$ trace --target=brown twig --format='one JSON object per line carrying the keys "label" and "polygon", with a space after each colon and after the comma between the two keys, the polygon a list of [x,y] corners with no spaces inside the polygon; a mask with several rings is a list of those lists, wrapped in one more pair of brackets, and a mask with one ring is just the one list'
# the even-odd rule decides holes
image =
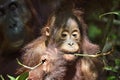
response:
{"label": "brown twig", "polygon": [[[73,55],[77,56],[90,57],[97,58],[95,57],[105,56],[110,54],[113,53],[114,49],[112,47],[112,50],[108,52],[102,53],[103,52],[100,53],[99,51],[99,55],[97,52],[95,55],[83,54],[75,54]],[[20,65],[28,69],[32,70],[42,65],[45,61],[46,60],[43,60],[38,64],[32,67],[30,67],[21,63],[18,59],[16,59],[19,65]]]}
{"label": "brown twig", "polygon": [[40,66],[44,63],[43,60],[38,64],[32,67],[30,67],[21,63],[18,59],[16,59],[19,65],[23,66],[25,68],[32,70]]}
{"label": "brown twig", "polygon": [[105,53],[99,52],[99,55],[97,52],[95,55],[83,54],[73,54],[76,56],[80,56],[87,57],[91,57],[96,58],[97,57],[109,55],[109,54],[113,53],[114,49],[112,48],[113,49],[108,52],[103,52]]}

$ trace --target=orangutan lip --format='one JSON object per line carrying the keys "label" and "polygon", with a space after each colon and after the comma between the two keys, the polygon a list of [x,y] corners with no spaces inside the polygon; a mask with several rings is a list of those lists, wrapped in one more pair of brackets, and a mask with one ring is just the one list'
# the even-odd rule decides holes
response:
{"label": "orangutan lip", "polygon": [[78,53],[78,51],[75,51],[71,52],[73,51],[70,52],[67,50],[62,49],[61,51],[66,54],[73,54],[73,55]]}
{"label": "orangutan lip", "polygon": [[18,47],[22,45],[24,41],[23,39],[21,40],[20,40],[11,44],[13,48],[14,47]]}
{"label": "orangutan lip", "polygon": [[79,53],[77,52],[65,52],[65,54],[69,54],[73,55]]}

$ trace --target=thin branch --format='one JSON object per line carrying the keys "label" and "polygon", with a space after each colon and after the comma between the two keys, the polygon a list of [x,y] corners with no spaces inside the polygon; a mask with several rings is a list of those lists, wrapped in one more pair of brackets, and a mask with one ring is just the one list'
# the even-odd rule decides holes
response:
{"label": "thin branch", "polygon": [[19,65],[23,66],[25,68],[32,70],[40,66],[45,62],[43,61],[42,61],[38,64],[36,66],[30,67],[21,63],[18,59],[16,59]]}
{"label": "thin branch", "polygon": [[105,13],[99,16],[100,20],[103,16],[109,15],[113,14],[111,15],[115,14],[113,15],[118,15],[118,17],[120,13],[116,12],[107,12],[109,13]]}
{"label": "thin branch", "polygon": [[[120,21],[115,19],[113,21],[114,26],[115,25],[120,25]],[[102,21],[106,23],[107,21],[108,23],[109,18],[104,18],[106,17],[102,18]],[[101,20],[100,19],[100,21],[101,21]]]}
{"label": "thin branch", "polygon": [[93,55],[85,54],[73,54],[76,56],[81,56],[86,57],[90,57],[97,58],[95,57],[105,56],[110,54],[113,53],[114,49],[113,51],[113,47],[112,50],[108,52],[104,53],[101,52],[101,53]]}

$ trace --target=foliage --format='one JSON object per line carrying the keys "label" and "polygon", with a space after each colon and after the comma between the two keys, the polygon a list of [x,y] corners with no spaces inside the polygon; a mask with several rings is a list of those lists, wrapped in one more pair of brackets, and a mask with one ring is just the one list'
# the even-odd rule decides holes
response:
{"label": "foliage", "polygon": [[90,24],[90,26],[88,34],[90,38],[95,38],[95,37],[100,35],[101,33],[101,29],[99,28],[94,24]]}
{"label": "foliage", "polygon": [[115,61],[115,65],[114,66],[110,65],[111,66],[105,66],[104,69],[110,72],[114,73],[114,75],[112,74],[108,75],[107,80],[120,80],[120,72],[119,74],[120,68],[120,59],[115,59],[114,63]]}
{"label": "foliage", "polygon": [[[107,79],[108,80],[120,80],[120,72],[119,74],[120,68],[120,59],[116,59],[118,58],[114,59],[114,66],[113,64],[107,65],[103,68],[108,72]],[[108,45],[109,44],[107,40],[108,40],[108,38],[112,39],[112,43],[116,38],[117,37],[113,34],[111,35],[110,31],[111,33],[112,28],[110,27],[113,22],[114,17],[112,16],[115,15],[120,16],[120,12],[119,11],[117,12],[111,12],[100,15],[100,18],[105,17],[107,15],[112,15],[111,19],[110,17],[111,21],[109,22],[108,20],[108,26],[107,24],[108,29],[110,32],[108,32],[106,36],[105,36],[107,44],[107,46],[110,47],[112,46]],[[111,38],[109,37],[112,36]],[[104,50],[104,47],[103,48]]]}
{"label": "foliage", "polygon": [[2,75],[0,75],[0,79],[3,80],[5,80]]}
{"label": "foliage", "polygon": [[[27,80],[28,74],[28,72],[26,72],[20,75],[15,78],[15,77],[8,75],[7,75],[10,80]],[[0,78],[3,80],[5,80],[1,74]]]}

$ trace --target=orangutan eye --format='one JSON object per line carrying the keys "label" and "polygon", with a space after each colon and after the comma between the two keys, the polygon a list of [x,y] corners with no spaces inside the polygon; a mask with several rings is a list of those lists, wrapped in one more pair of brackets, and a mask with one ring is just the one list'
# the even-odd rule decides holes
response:
{"label": "orangutan eye", "polygon": [[9,6],[9,9],[12,11],[16,10],[18,6],[16,2],[12,2]]}
{"label": "orangutan eye", "polygon": [[77,32],[73,32],[72,35],[72,37],[76,39],[79,38],[79,34],[78,36],[79,33]]}
{"label": "orangutan eye", "polygon": [[68,36],[68,32],[62,32],[61,37],[63,39],[64,39]]}

